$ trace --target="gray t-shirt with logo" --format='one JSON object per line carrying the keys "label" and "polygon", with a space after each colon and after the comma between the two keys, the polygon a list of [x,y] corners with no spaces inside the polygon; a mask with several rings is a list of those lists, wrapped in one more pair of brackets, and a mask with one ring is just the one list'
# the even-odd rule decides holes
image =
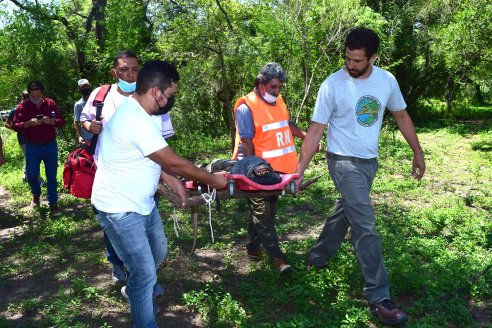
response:
{"label": "gray t-shirt with logo", "polygon": [[378,156],[378,140],[384,112],[386,108],[391,111],[399,111],[405,109],[406,105],[395,77],[386,70],[374,66],[371,75],[365,79],[356,79],[351,77],[343,68],[329,76],[320,87],[313,114],[312,121],[328,125],[327,142],[327,152],[348,156],[353,156],[361,158],[374,158]]}

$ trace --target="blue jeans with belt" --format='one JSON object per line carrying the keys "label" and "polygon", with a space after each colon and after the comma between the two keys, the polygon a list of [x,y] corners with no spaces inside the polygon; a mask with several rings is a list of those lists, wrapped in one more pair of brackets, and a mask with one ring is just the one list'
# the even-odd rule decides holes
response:
{"label": "blue jeans with belt", "polygon": [[50,205],[56,205],[58,201],[57,186],[58,151],[56,139],[46,144],[38,144],[27,142],[25,150],[26,160],[26,170],[28,181],[31,191],[34,196],[40,196],[41,192],[41,187],[39,181],[41,160],[44,164],[47,181],[47,187],[48,201]]}
{"label": "blue jeans with belt", "polygon": [[130,274],[126,287],[126,291],[129,297],[131,316],[135,327],[150,328],[157,327],[155,316],[153,312],[153,288],[157,281],[156,270],[167,255],[167,240],[158,210],[155,206],[150,215],[142,215],[134,212],[108,213],[95,209],[97,219],[107,235],[118,256],[124,263]]}
{"label": "blue jeans with belt", "polygon": [[378,164],[376,159],[370,162],[362,163],[357,163],[346,159],[340,160],[328,158],[328,165],[329,172],[335,186],[341,197],[336,201],[333,213],[328,218],[316,244],[310,252],[310,261],[316,266],[324,266],[329,259],[334,257],[344,239],[349,227],[351,227],[352,243],[365,280],[364,293],[370,304],[379,302],[389,297],[389,283],[387,273],[382,256],[381,241],[376,229],[374,211],[371,203],[370,194],[371,187],[378,168]]}

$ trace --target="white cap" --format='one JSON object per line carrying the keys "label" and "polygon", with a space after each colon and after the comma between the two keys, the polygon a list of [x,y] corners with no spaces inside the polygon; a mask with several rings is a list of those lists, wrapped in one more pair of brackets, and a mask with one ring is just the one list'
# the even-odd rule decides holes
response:
{"label": "white cap", "polygon": [[78,83],[78,87],[81,87],[83,85],[90,85],[90,82],[86,79],[81,79],[76,83]]}

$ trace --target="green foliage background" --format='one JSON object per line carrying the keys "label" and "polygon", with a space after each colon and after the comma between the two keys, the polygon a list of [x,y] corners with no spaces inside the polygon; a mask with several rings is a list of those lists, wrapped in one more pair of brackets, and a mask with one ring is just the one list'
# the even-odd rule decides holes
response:
{"label": "green foliage background", "polygon": [[[491,148],[490,103],[492,95],[492,2],[484,0],[351,0],[171,0],[58,0],[52,1],[0,0],[0,111],[14,107],[30,79],[40,79],[46,84],[46,96],[56,99],[68,121],[59,138],[60,161],[75,147],[71,122],[73,104],[79,97],[75,81],[87,77],[95,86],[112,81],[109,73],[115,53],[123,49],[133,49],[144,60],[159,58],[175,62],[181,75],[177,102],[171,113],[177,135],[169,140],[172,147],[182,156],[203,161],[229,155],[232,105],[237,98],[250,90],[260,67],[275,60],[287,70],[290,78],[283,91],[294,120],[303,128],[308,126],[319,86],[328,75],[343,66],[343,38],[352,27],[363,25],[377,30],[382,42],[377,63],[396,75],[418,129],[428,165],[425,179],[420,184],[409,179],[411,153],[389,120],[381,133],[380,169],[372,192],[394,297],[411,314],[411,327],[478,327],[474,314],[481,313],[483,323],[490,326],[491,270],[474,283],[469,280],[491,264]],[[211,245],[205,222],[200,228],[199,248],[220,253],[222,263],[210,269],[215,280],[206,280],[197,262],[184,255],[191,241],[191,227],[186,214],[179,214],[183,228],[180,239],[169,233],[171,253],[158,278],[169,286],[177,286],[183,297],[168,304],[199,314],[204,325],[212,327],[364,327],[378,325],[370,316],[361,295],[362,281],[358,265],[347,241],[326,272],[305,272],[305,255],[314,244],[313,227],[320,227],[336,197],[334,187],[326,176],[299,198],[282,198],[278,226],[279,235],[302,234],[302,238],[285,240],[282,245],[296,271],[288,279],[278,279],[266,260],[246,267],[243,248],[247,210],[243,201],[224,202],[215,224],[217,242]],[[0,244],[0,289],[8,287],[18,276],[59,286],[59,290],[42,290],[42,297],[24,296],[21,289],[9,298],[7,313],[21,314],[24,326],[83,327],[121,325],[119,318],[128,314],[127,304],[115,290],[99,289],[96,274],[107,275],[109,268],[104,258],[99,231],[90,208],[60,188],[61,204],[66,210],[60,220],[38,220],[43,213],[20,212],[7,223],[17,225],[27,222],[24,234]],[[19,181],[24,160],[13,133],[2,130],[7,161],[0,174],[1,183],[12,194],[11,205],[17,208],[29,203],[29,187]],[[315,157],[308,173],[314,175],[327,171],[322,155]],[[163,212],[172,213],[170,205],[160,204]],[[173,231],[171,220],[166,221],[166,231]],[[0,316],[0,328],[10,323]],[[80,206],[80,213],[68,212]]]}
{"label": "green foliage background", "polygon": [[[184,136],[195,134],[207,136],[232,135],[234,127],[231,118],[231,109],[236,99],[251,89],[258,70],[267,62],[277,61],[288,71],[289,79],[283,93],[294,119],[304,128],[309,122],[318,87],[327,76],[343,65],[343,37],[354,26],[367,26],[377,31],[382,41],[377,65],[388,69],[396,75],[411,111],[419,110],[419,100],[431,97],[445,101],[448,113],[466,103],[484,104],[491,99],[492,5],[487,0],[377,1],[320,0],[316,1],[278,0],[184,0],[180,1],[130,0],[113,1],[67,0],[36,2],[25,0],[2,0],[9,5],[0,9],[0,109],[5,110],[15,106],[29,79],[42,79],[47,85],[46,95],[55,99],[70,119],[73,103],[79,98],[75,82],[80,78],[87,78],[96,86],[110,81],[109,71],[114,55],[121,49],[132,49],[140,55],[142,61],[158,58],[176,62],[182,77],[177,104],[171,114],[177,129]],[[64,136],[70,140],[73,135],[72,127],[67,125]]]}

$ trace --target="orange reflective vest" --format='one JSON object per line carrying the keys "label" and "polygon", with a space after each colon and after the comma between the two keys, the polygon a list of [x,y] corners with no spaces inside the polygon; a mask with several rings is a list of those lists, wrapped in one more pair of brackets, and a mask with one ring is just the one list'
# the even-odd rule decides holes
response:
{"label": "orange reflective vest", "polygon": [[[234,117],[236,117],[236,111],[239,106],[244,103],[248,106],[251,111],[255,128],[255,134],[252,140],[256,156],[263,158],[269,163],[275,171],[286,173],[294,173],[296,169],[298,161],[297,154],[292,133],[289,124],[290,117],[286,105],[280,95],[274,105],[268,104],[253,91],[237,101],[234,107]],[[232,158],[237,159],[239,147],[241,142],[240,137],[237,131],[237,122],[234,153]]]}

